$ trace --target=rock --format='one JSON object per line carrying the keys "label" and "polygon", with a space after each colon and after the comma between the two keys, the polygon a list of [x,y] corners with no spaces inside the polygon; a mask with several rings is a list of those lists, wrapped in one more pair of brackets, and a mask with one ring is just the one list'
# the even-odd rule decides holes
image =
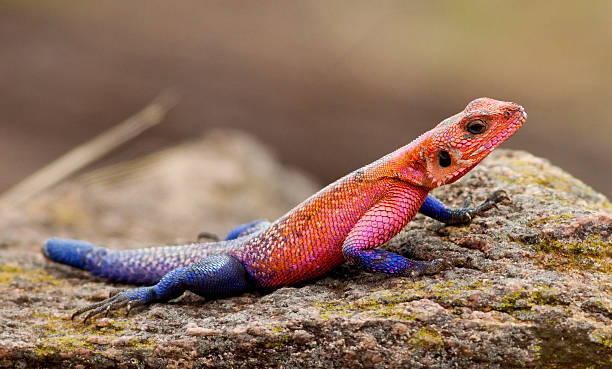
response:
{"label": "rock", "polygon": [[280,289],[266,295],[253,294],[207,302],[190,293],[168,304],[157,304],[134,312],[129,318],[118,312],[94,325],[68,319],[73,309],[103,298],[95,293],[109,288],[108,283],[75,270],[44,261],[38,252],[40,240],[57,233],[85,238],[116,246],[138,247],[148,242],[190,240],[202,229],[224,232],[233,224],[259,217],[255,212],[275,218],[315,190],[311,181],[279,166],[261,146],[239,133],[218,133],[214,136],[170,150],[125,175],[131,164],[121,164],[115,178],[107,168],[79,177],[29,204],[23,216],[0,216],[0,244],[0,287],[3,308],[0,314],[0,367],[293,367],[324,368],[337,367],[484,368],[535,367],[604,368],[612,364],[612,266],[612,206],[604,196],[544,160],[523,152],[498,150],[456,184],[437,189],[434,195],[457,207],[470,195],[476,204],[496,189],[505,189],[512,199],[466,226],[446,226],[419,215],[386,248],[417,259],[447,258],[456,266],[451,270],[415,280],[363,272],[345,264],[317,281]]}

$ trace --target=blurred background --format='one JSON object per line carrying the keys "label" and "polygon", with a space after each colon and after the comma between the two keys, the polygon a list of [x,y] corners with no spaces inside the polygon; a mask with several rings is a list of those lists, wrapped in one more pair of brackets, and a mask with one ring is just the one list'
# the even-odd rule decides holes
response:
{"label": "blurred background", "polygon": [[105,158],[105,164],[135,157],[218,128],[236,128],[250,132],[275,150],[282,161],[313,173],[324,184],[405,144],[446,117],[462,110],[469,101],[482,95],[523,104],[530,115],[527,125],[503,147],[528,150],[553,162],[610,197],[612,191],[612,2],[456,1],[228,1],[169,1],[143,0],[67,1],[1,0],[0,5],[0,144],[3,156],[0,166],[0,192],[71,148],[104,131],[141,109],[165,87],[176,87],[184,93],[181,101],[164,122]]}

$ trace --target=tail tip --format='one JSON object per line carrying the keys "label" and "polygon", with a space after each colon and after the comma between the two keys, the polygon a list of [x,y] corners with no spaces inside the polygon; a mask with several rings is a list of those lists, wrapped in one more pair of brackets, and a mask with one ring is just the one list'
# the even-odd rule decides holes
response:
{"label": "tail tip", "polygon": [[87,242],[69,239],[51,238],[43,243],[41,249],[42,254],[47,258],[54,261],[80,268],[84,268],[85,264],[85,256],[97,247]]}

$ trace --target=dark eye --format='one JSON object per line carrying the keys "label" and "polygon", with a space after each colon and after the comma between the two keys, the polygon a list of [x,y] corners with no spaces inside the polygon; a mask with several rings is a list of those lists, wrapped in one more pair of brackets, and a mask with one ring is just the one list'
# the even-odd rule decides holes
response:
{"label": "dark eye", "polygon": [[440,167],[441,167],[445,168],[450,166],[452,164],[452,160],[450,155],[448,151],[441,151],[438,155],[438,160]]}
{"label": "dark eye", "polygon": [[485,123],[481,120],[472,120],[474,121],[470,121],[467,125],[466,128],[469,133],[474,134],[474,135],[484,133],[487,127]]}

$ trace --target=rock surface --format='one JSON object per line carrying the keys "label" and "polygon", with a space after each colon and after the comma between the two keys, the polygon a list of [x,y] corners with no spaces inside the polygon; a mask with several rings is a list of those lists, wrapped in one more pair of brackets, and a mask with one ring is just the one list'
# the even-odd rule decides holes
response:
{"label": "rock surface", "polygon": [[546,161],[526,153],[499,150],[457,183],[434,191],[437,197],[457,207],[469,196],[477,203],[496,189],[506,189],[512,200],[466,226],[446,226],[419,215],[386,248],[417,259],[447,258],[456,268],[436,275],[413,280],[363,272],[347,265],[312,283],[280,289],[266,295],[251,294],[207,303],[190,292],[170,304],[155,304],[127,318],[120,314],[98,319],[90,325],[68,319],[73,309],[103,298],[115,287],[82,272],[45,261],[39,253],[40,241],[54,234],[86,239],[114,247],[139,247],[151,244],[192,240],[200,230],[226,232],[233,224],[261,217],[275,218],[317,189],[310,179],[280,166],[268,152],[249,138],[237,133],[217,133],[199,142],[187,144],[137,162],[91,172],[63,185],[20,209],[0,215],[0,367],[73,367],[77,368],[280,367],[337,368],[343,367],[476,368],[542,367],[549,368],[608,368],[612,366],[612,206],[607,199]]}

